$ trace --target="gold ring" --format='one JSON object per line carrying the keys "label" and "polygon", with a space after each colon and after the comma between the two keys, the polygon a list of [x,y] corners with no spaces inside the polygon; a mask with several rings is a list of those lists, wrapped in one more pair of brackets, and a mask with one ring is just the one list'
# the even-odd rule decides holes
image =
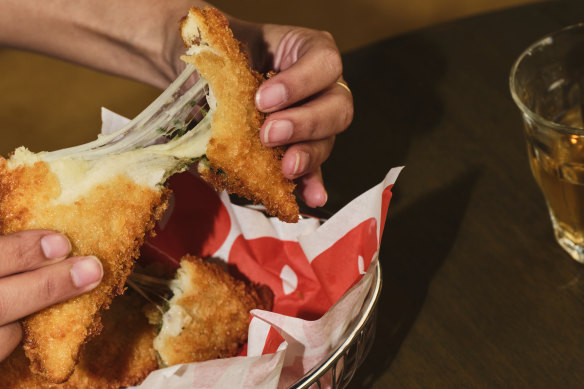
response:
{"label": "gold ring", "polygon": [[336,84],[342,87],[346,90],[352,95],[352,93],[350,89],[346,83],[342,81],[336,81]]}

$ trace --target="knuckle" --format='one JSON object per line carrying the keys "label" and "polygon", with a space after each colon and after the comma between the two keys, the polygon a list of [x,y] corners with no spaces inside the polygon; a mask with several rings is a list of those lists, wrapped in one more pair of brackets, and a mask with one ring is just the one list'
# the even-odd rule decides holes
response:
{"label": "knuckle", "polygon": [[5,250],[6,263],[9,268],[24,270],[32,263],[36,251],[34,246],[26,236],[22,234],[16,233],[5,239],[2,243],[2,249]]}
{"label": "knuckle", "polygon": [[327,145],[324,156],[323,163],[326,159],[327,160],[331,153],[334,146],[335,141],[336,137],[333,135],[327,139]]}
{"label": "knuckle", "polygon": [[45,275],[41,280],[38,285],[39,300],[45,302],[49,304],[55,303],[63,299],[62,295],[63,291],[57,278],[51,275]]}
{"label": "knuckle", "polygon": [[310,115],[305,118],[303,122],[303,127],[301,131],[303,140],[310,140],[314,139],[318,137],[319,130],[318,126],[319,127],[314,115]]}
{"label": "knuckle", "polygon": [[321,30],[320,33],[326,38],[324,39],[330,40],[334,42],[334,36],[330,32],[325,30]]}
{"label": "knuckle", "polygon": [[354,108],[353,104],[348,104],[343,111],[342,118],[342,128],[343,130],[347,129],[352,122],[354,117]]}
{"label": "knuckle", "polygon": [[19,318],[14,317],[15,308],[18,308],[19,301],[16,301],[17,297],[16,291],[12,288],[3,287],[0,291],[0,325],[3,325],[12,321]]}
{"label": "knuckle", "polygon": [[321,143],[321,147],[319,147],[318,159],[315,161],[315,165],[314,167],[315,169],[321,165],[330,157],[335,141],[335,136],[333,135],[327,138]]}
{"label": "knuckle", "polygon": [[13,260],[15,261],[22,266],[26,267],[28,265],[28,261],[31,256],[30,254],[32,250],[23,243],[25,242],[18,242],[20,243],[16,245],[13,256]]}
{"label": "knuckle", "polygon": [[343,69],[342,61],[340,55],[338,51],[335,47],[326,47],[321,50],[321,54],[322,58],[323,66],[326,72],[334,76],[335,79],[341,77]]}
{"label": "knuckle", "polygon": [[0,298],[0,325],[1,325],[7,321],[6,319],[8,315],[9,309],[7,300],[3,297],[4,298]]}
{"label": "knuckle", "polygon": [[311,161],[310,171],[314,171],[324,163],[329,157],[331,153],[334,143],[335,137],[334,135],[323,139],[314,145],[312,152],[313,157]]}

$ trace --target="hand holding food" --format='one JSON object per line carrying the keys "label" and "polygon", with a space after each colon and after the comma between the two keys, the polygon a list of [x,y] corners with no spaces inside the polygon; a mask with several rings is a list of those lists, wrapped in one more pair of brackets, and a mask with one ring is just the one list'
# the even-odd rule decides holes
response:
{"label": "hand holding food", "polygon": [[285,177],[296,180],[298,193],[310,207],[322,206],[326,203],[327,195],[323,182],[321,166],[330,154],[333,147],[335,136],[345,130],[353,119],[353,104],[352,95],[346,84],[342,79],[342,64],[339,51],[331,35],[325,32],[298,27],[271,25],[264,25],[263,32],[272,60],[266,66],[277,73],[261,85],[256,95],[256,105],[260,111],[269,113],[261,129],[260,138],[264,144],[272,147],[277,146],[288,145],[282,160],[282,167]]}
{"label": "hand holding food", "polygon": [[88,342],[72,376],[64,384],[53,384],[30,372],[29,361],[25,355],[22,346],[18,346],[16,350],[6,359],[0,362],[0,388],[5,389],[115,389],[139,384],[153,370],[157,369],[158,365],[155,353],[152,347],[153,340],[156,335],[156,327],[150,324],[142,311],[147,302],[136,291],[128,291],[122,296],[114,300],[109,310],[105,311],[102,319],[104,328],[100,334]]}
{"label": "hand holding food", "polygon": [[[0,387],[4,389],[26,388],[31,389],[81,388],[86,389],[111,389],[140,384],[149,373],[156,369],[172,365],[237,356],[248,338],[249,311],[253,309],[272,309],[273,295],[269,288],[238,279],[231,275],[220,264],[187,255],[181,259],[181,266],[172,280],[167,279],[167,269],[155,268],[166,274],[158,274],[152,269],[142,269],[143,273],[134,273],[131,278],[132,289],[113,301],[110,309],[103,313],[103,332],[88,342],[72,375],[63,384],[53,384],[30,372],[28,360],[20,346],[9,357],[0,363]],[[161,306],[146,301],[160,298],[166,302]],[[172,296],[167,295],[172,289]]]}
{"label": "hand holding food", "polygon": [[186,169],[191,162],[198,161],[201,175],[217,186],[264,204],[268,211],[287,221],[297,221],[298,209],[293,193],[294,185],[283,176],[279,166],[278,151],[262,146],[257,135],[262,118],[253,105],[253,97],[259,83],[259,76],[251,71],[223,16],[214,9],[198,10],[193,9],[182,25],[182,35],[186,44],[192,46],[184,60],[198,67],[202,78],[186,90],[180,89],[196,69],[188,67],[166,91],[142,113],[126,126],[113,134],[101,136],[94,142],[58,151],[33,153],[21,146],[9,159],[0,159],[0,234],[40,228],[60,231],[70,238],[73,255],[96,255],[102,260],[104,271],[103,281],[91,292],[36,313],[23,320],[25,353],[31,361],[31,369],[51,382],[63,382],[71,375],[85,342],[101,331],[101,312],[108,308],[115,295],[123,294],[125,282],[132,270],[141,245],[166,207],[169,191],[163,186],[168,176]]}
{"label": "hand holding food", "polygon": [[[190,49],[184,59],[200,71],[202,79],[185,93],[182,87],[195,70],[190,66],[157,102],[125,128],[110,136],[103,136],[89,144],[49,153],[35,153],[19,147],[9,159],[0,159],[0,233],[10,238],[30,229],[51,229],[64,233],[70,240],[72,254],[78,256],[96,255],[103,261],[104,281],[93,291],[47,309],[43,308],[81,293],[62,291],[66,298],[53,295],[12,320],[28,315],[23,322],[25,332],[24,349],[34,372],[53,382],[62,382],[70,376],[82,353],[85,343],[101,331],[101,314],[110,304],[114,296],[122,293],[141,244],[165,209],[168,193],[163,184],[169,176],[197,161],[201,175],[220,189],[226,189],[265,205],[268,211],[286,221],[296,221],[298,214],[291,179],[297,179],[299,195],[311,206],[323,205],[327,201],[319,168],[330,152],[336,134],[345,129],[352,117],[351,93],[340,85],[340,56],[330,35],[306,29],[263,25],[264,36],[275,61],[266,67],[279,72],[267,81],[250,69],[238,43],[233,38],[226,19],[217,10],[192,10],[182,25],[182,37]],[[5,348],[7,355],[19,338],[17,325],[0,322],[0,338],[4,327],[12,340]],[[136,65],[136,78],[146,80],[138,62],[128,62]],[[255,106],[270,114],[266,122]],[[96,68],[109,68],[96,57]],[[76,262],[73,257],[58,263],[63,264]],[[72,58],[68,53],[59,52],[64,58]],[[281,145],[292,145],[286,151]],[[0,241],[2,249],[7,241]],[[202,106],[202,111],[191,111]]]}
{"label": "hand holding food", "polygon": [[261,85],[255,96],[256,107],[267,115],[259,135],[262,143],[270,147],[288,146],[283,156],[281,168],[286,178],[294,179],[297,184],[296,193],[311,207],[323,206],[328,198],[323,183],[321,166],[328,157],[333,147],[335,136],[345,130],[353,119],[353,101],[351,92],[342,77],[342,63],[340,53],[333,38],[329,33],[301,27],[266,24],[256,24],[232,18],[230,20],[235,36],[245,44],[255,70],[273,75]]}
{"label": "hand holding food", "polygon": [[71,245],[65,236],[50,231],[40,230],[31,230],[0,236],[0,244],[2,248],[0,255],[0,307],[4,307],[0,312],[0,361],[8,356],[21,340],[22,332],[18,321],[28,315],[91,290],[98,284],[102,276],[101,263],[94,257],[75,257],[67,258],[71,249]]}
{"label": "hand holding food", "polygon": [[[329,33],[300,27],[256,24],[228,17],[236,38],[246,46],[255,69],[263,73],[273,70],[277,74],[262,86],[256,98],[258,108],[269,115],[258,136],[267,146],[284,145],[291,147],[285,152],[281,165],[285,177],[295,179],[298,186],[296,190],[309,206],[322,206],[326,201],[327,195],[323,185],[320,167],[331,152],[335,135],[346,129],[353,116],[352,97],[342,78],[342,64],[338,48]],[[177,0],[169,3],[152,0],[127,0],[123,2],[112,0],[73,2],[58,0],[44,4],[42,10],[34,0],[3,1],[3,11],[0,15],[0,44],[47,54],[96,69],[143,82],[165,89],[184,69],[184,63],[177,58],[184,52],[184,44],[176,35],[176,23],[190,6],[203,7],[209,3],[198,0]],[[34,22],[35,29],[31,30],[30,24]]]}

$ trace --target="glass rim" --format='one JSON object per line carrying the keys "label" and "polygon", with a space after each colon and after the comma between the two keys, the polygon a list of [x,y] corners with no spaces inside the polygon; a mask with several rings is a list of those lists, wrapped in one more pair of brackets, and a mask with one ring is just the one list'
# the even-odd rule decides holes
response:
{"label": "glass rim", "polygon": [[509,85],[511,94],[514,101],[524,115],[525,115],[535,122],[539,124],[557,131],[569,134],[574,134],[584,136],[584,129],[561,124],[544,118],[526,106],[517,94],[515,90],[515,83],[517,70],[522,61],[536,49],[539,47],[553,43],[554,37],[567,32],[580,29],[584,33],[584,22],[579,23],[567,26],[546,35],[540,38],[531,44],[521,53],[512,66],[509,78]]}

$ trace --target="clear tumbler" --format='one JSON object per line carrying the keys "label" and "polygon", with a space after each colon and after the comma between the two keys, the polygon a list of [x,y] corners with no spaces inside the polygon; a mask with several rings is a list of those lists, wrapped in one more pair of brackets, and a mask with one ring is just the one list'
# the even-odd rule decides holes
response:
{"label": "clear tumbler", "polygon": [[533,174],[546,200],[556,239],[561,246],[577,261],[584,263],[584,66],[584,23],[568,27],[544,37],[525,50],[515,62],[510,75],[510,86],[512,97],[522,113],[530,166]]}

